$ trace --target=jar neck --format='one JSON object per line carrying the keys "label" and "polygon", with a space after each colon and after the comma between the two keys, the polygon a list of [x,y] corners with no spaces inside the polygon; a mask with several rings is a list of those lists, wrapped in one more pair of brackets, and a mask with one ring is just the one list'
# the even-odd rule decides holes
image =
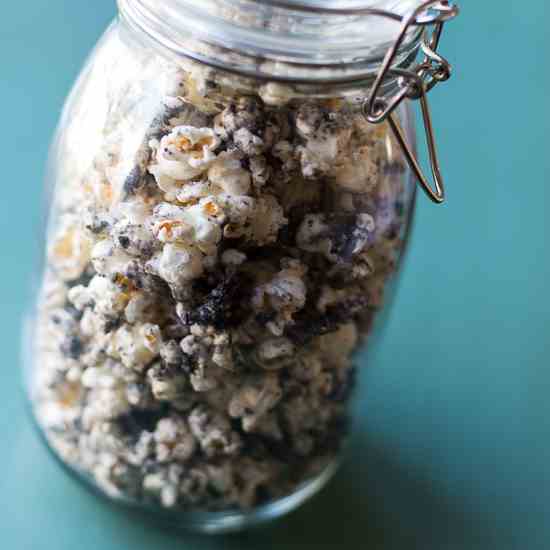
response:
{"label": "jar neck", "polygon": [[[334,8],[333,0],[271,1],[251,0],[123,0],[118,0],[121,16],[128,25],[174,53],[219,69],[258,79],[306,85],[365,86],[373,81],[387,51],[393,43],[400,29],[400,17],[416,0],[352,1],[343,7]],[[396,67],[406,68],[413,63],[417,53],[420,34],[419,29],[413,29],[403,43],[395,62]]]}

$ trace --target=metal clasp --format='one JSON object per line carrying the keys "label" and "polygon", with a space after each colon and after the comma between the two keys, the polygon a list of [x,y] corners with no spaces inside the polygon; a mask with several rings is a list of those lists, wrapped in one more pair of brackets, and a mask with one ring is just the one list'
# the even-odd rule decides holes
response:
{"label": "metal clasp", "polygon": [[[451,64],[437,52],[444,24],[457,16],[459,12],[458,6],[446,0],[430,0],[424,2],[409,14],[401,18],[402,25],[396,40],[387,53],[377,77],[363,106],[363,112],[368,121],[375,124],[387,119],[390,127],[403,152],[408,163],[422,188],[433,202],[442,203],[445,198],[444,182],[441,173],[435,138],[427,95],[436,85],[449,79],[451,75]],[[420,100],[434,185],[433,188],[424,174],[418,160],[393,112],[405,98]],[[413,27],[423,27],[420,46],[424,54],[423,61],[411,69],[391,68],[408,32]],[[383,97],[380,92],[383,83],[388,76],[398,78],[398,89],[392,97]]]}

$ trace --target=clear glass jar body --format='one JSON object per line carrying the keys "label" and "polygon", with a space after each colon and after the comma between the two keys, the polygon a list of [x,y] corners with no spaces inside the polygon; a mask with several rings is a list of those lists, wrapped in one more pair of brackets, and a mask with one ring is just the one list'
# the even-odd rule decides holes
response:
{"label": "clear glass jar body", "polygon": [[[106,496],[168,515],[178,525],[211,531],[232,529],[280,515],[315,493],[333,474],[347,431],[349,404],[354,378],[353,354],[366,343],[378,312],[388,304],[391,284],[402,256],[413,208],[414,182],[385,124],[372,126],[361,115],[361,97],[315,93],[292,96],[278,85],[237,77],[156,48],[119,20],[110,28],[91,58],[68,101],[52,152],[49,185],[50,199],[43,278],[30,321],[27,380],[35,418],[50,447],[63,462]],[[408,106],[397,113],[411,140],[415,135]]]}

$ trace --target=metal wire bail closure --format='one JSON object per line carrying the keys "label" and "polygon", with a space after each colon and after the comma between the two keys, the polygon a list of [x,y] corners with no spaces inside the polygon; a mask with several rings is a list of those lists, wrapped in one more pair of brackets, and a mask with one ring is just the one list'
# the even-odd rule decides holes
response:
{"label": "metal wire bail closure", "polygon": [[[445,191],[443,178],[441,172],[427,94],[431,90],[438,84],[449,79],[451,75],[451,67],[447,60],[437,52],[444,24],[458,15],[459,9],[456,4],[452,4],[447,0],[431,0],[424,2],[409,14],[401,18],[402,26],[395,42],[388,51],[377,77],[363,106],[363,112],[369,122],[376,124],[387,119],[390,127],[421,187],[431,200],[439,204],[445,201]],[[434,184],[432,188],[428,179],[424,174],[416,156],[393,112],[405,98],[420,100],[432,175]],[[391,68],[410,27],[424,26],[420,44],[424,56],[422,62],[410,70]],[[389,77],[398,77],[398,89],[393,96],[389,98],[380,96],[380,90],[385,79]]]}

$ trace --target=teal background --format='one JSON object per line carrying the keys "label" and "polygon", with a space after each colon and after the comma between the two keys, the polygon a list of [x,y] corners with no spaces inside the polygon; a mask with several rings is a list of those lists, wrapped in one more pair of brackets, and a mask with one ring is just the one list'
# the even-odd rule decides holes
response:
{"label": "teal background", "polygon": [[31,0],[3,3],[0,31],[0,157],[2,161],[0,205],[0,334],[5,362],[0,372],[0,548],[8,550],[212,549],[242,550],[263,549],[525,549],[550,549],[549,409],[550,361],[550,256],[546,237],[550,230],[546,212],[550,192],[548,30],[549,4],[543,0],[524,2],[462,2],[463,16],[449,27],[441,48],[455,64],[455,78],[432,94],[432,103],[448,187],[448,204],[437,208],[421,196],[412,246],[390,323],[363,373],[357,424],[351,453],[341,472],[324,492],[285,521],[268,528],[236,536],[212,538],[163,531],[135,515],[104,504],[63,473],[37,439],[26,416],[20,389],[19,345],[21,316],[27,303],[40,234],[41,184],[48,143],[65,97],[88,51],[115,13],[114,1]]}

